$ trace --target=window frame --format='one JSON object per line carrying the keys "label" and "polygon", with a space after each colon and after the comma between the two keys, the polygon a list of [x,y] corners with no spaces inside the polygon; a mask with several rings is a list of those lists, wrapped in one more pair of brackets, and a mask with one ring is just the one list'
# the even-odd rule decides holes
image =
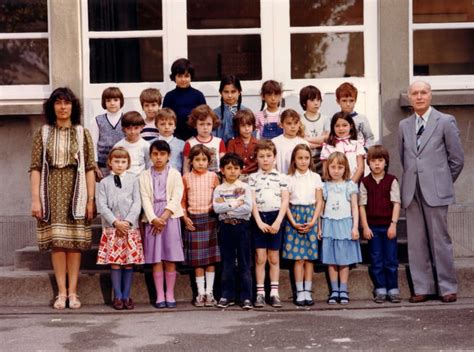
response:
{"label": "window frame", "polygon": [[47,0],[48,32],[28,32],[0,33],[0,40],[32,39],[48,39],[48,62],[49,84],[26,84],[4,85],[0,85],[1,93],[0,100],[22,100],[45,99],[52,93],[52,67],[51,42],[50,38],[51,20],[51,15],[52,13],[50,0]]}
{"label": "window frame", "polygon": [[413,41],[414,31],[419,30],[435,30],[458,29],[474,29],[474,22],[467,22],[425,23],[413,23],[413,0],[409,0],[409,71],[410,82],[421,80],[428,82],[431,86],[433,90],[446,90],[469,89],[474,89],[474,75],[443,75],[421,76],[415,76],[413,71],[414,61],[414,54]]}

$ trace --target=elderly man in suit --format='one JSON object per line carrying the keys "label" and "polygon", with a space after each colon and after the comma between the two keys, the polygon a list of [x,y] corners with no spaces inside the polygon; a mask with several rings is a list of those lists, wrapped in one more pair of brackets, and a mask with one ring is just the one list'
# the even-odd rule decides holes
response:
{"label": "elderly man in suit", "polygon": [[415,113],[399,123],[399,149],[403,170],[401,190],[402,205],[406,210],[408,241],[408,251],[410,270],[414,286],[414,293],[409,301],[413,303],[425,302],[432,295],[438,294],[442,302],[455,302],[457,298],[457,283],[451,238],[448,233],[447,224],[448,205],[455,203],[454,184],[464,165],[464,155],[461,143],[459,130],[454,117],[440,112],[431,106],[432,95],[430,84],[418,80],[408,87],[408,98]]}

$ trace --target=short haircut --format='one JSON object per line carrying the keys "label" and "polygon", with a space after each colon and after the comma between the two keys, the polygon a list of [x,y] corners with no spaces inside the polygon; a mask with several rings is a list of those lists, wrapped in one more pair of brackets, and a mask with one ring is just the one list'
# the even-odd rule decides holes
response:
{"label": "short haircut", "polygon": [[289,176],[290,175],[294,175],[297,169],[296,164],[295,157],[296,159],[296,154],[299,150],[303,150],[308,152],[309,154],[309,161],[310,159],[309,170],[311,170],[314,166],[314,161],[312,155],[311,150],[309,146],[305,144],[299,144],[294,147],[294,148],[291,155],[290,164],[288,171]]}
{"label": "short haircut", "polygon": [[151,144],[149,150],[150,156],[152,152],[154,148],[155,149],[159,151],[164,151],[168,153],[169,154],[171,154],[171,150],[169,145],[166,141],[162,140],[154,140]]}
{"label": "short haircut", "polygon": [[277,152],[275,145],[271,140],[267,139],[262,139],[258,141],[256,146],[255,149],[255,158],[260,150],[269,150],[274,154],[272,155],[276,156]]}
{"label": "short haircut", "polygon": [[80,121],[81,115],[81,105],[79,100],[72,91],[72,90],[67,87],[61,87],[55,89],[51,94],[49,98],[44,102],[43,107],[44,113],[46,117],[48,125],[54,126],[56,123],[56,115],[54,107],[56,101],[61,100],[71,102],[72,106],[71,117],[71,121],[72,125],[78,125],[82,122]]}
{"label": "short haircut", "polygon": [[224,168],[226,165],[231,164],[235,166],[237,166],[241,169],[243,169],[244,163],[242,159],[238,154],[234,153],[226,153],[220,160],[220,168]]}
{"label": "short haircut", "polygon": [[310,85],[303,87],[300,91],[299,95],[299,99],[301,107],[305,110],[307,109],[307,101],[316,99],[320,101],[322,100],[322,98],[321,91],[316,87],[312,85]]}
{"label": "short haircut", "polygon": [[194,79],[194,68],[192,64],[188,59],[184,58],[181,58],[174,61],[171,67],[171,71],[170,78],[172,81],[176,81],[175,80],[176,75],[180,74],[189,73],[191,77],[191,79]]}
{"label": "short haircut", "polygon": [[336,99],[338,100],[342,98],[353,97],[351,98],[357,99],[358,91],[356,87],[351,83],[347,82],[343,82],[336,90]]}
{"label": "short haircut", "polygon": [[213,126],[213,129],[219,127],[220,123],[220,121],[216,114],[214,112],[209,106],[205,104],[201,104],[193,109],[189,115],[188,118],[188,125],[193,128],[196,128],[197,124],[197,121],[201,121],[205,120],[209,117],[211,117]]}
{"label": "short haircut", "polygon": [[251,125],[255,131],[256,127],[256,119],[252,111],[248,109],[244,109],[238,111],[233,118],[233,127],[234,133],[235,131],[238,136],[239,132],[239,129],[241,125]]}
{"label": "short haircut", "polygon": [[113,158],[122,158],[127,159],[128,163],[127,169],[131,168],[131,159],[130,155],[127,150],[124,147],[120,146],[112,148],[108,155],[107,160],[107,164],[111,169],[110,164]]}
{"label": "short haircut", "polygon": [[324,166],[323,174],[324,174],[326,180],[330,181],[331,177],[329,173],[329,165],[333,163],[334,161],[344,166],[345,168],[344,174],[343,176],[343,180],[349,180],[350,178],[350,169],[348,160],[344,153],[336,151],[330,154],[325,163]]}
{"label": "short haircut", "polygon": [[162,96],[159,89],[153,88],[148,88],[144,90],[140,94],[139,98],[142,108],[145,102],[146,103],[152,103],[156,102],[157,104],[161,106],[162,100]]}
{"label": "short haircut", "polygon": [[386,173],[387,172],[389,165],[389,153],[387,149],[384,146],[380,145],[375,145],[368,148],[366,160],[366,161],[370,168],[370,166],[369,162],[374,159],[384,158],[386,164],[385,169]]}
{"label": "short haircut", "polygon": [[305,132],[303,123],[301,123],[301,119],[300,116],[295,110],[291,109],[287,109],[282,112],[282,113],[280,117],[280,121],[281,125],[283,124],[285,120],[292,119],[297,120],[295,121],[300,122],[300,125],[297,134],[298,136],[303,138],[305,136]]}
{"label": "short haircut", "polygon": [[155,118],[155,125],[157,126],[159,121],[168,120],[173,120],[176,126],[177,124],[177,118],[175,112],[171,109],[166,107],[159,110]]}
{"label": "short haircut", "polygon": [[122,108],[124,104],[124,97],[121,91],[118,87],[108,87],[103,91],[101,99],[101,105],[103,109],[106,109],[106,100],[109,99],[118,98],[120,101],[120,107]]}
{"label": "short haircut", "polygon": [[209,148],[202,144],[198,144],[194,146],[190,149],[190,151],[188,157],[190,164],[192,164],[193,159],[200,154],[204,154],[207,158],[209,163],[211,160],[212,156],[211,151]]}
{"label": "short haircut", "polygon": [[122,128],[126,128],[132,126],[145,126],[145,122],[143,118],[139,112],[135,111],[130,111],[128,112],[123,115],[121,123]]}

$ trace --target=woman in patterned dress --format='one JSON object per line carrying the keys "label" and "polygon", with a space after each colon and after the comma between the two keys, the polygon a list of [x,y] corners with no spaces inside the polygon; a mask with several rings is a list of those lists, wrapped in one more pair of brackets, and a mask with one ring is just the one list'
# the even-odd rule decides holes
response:
{"label": "woman in patterned dress", "polygon": [[69,88],[56,88],[44,105],[44,112],[48,123],[34,133],[30,170],[31,176],[32,216],[37,218],[37,238],[40,251],[52,250],[51,257],[58,290],[58,294],[53,305],[54,309],[64,309],[68,299],[70,308],[77,309],[81,306],[77,293],[77,286],[81,257],[81,250],[90,248],[91,240],[90,220],[94,217],[94,198],[95,188],[93,143],[89,132],[80,125],[81,106],[79,101]]}

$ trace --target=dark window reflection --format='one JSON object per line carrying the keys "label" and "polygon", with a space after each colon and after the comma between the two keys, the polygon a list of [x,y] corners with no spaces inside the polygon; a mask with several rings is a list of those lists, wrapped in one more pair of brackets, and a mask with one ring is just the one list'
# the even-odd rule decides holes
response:
{"label": "dark window reflection", "polygon": [[453,1],[451,0],[413,0],[413,23],[438,23],[461,22],[474,22],[474,1],[470,0]]}
{"label": "dark window reflection", "polygon": [[349,77],[364,77],[364,64],[363,33],[320,33],[316,34],[291,34],[291,78],[326,78]]}
{"label": "dark window reflection", "polygon": [[162,38],[131,38],[129,39],[90,39],[90,77],[91,83],[124,82],[158,82],[163,81],[163,63]]}
{"label": "dark window reflection", "polygon": [[40,84],[42,85],[49,84],[49,67],[48,44],[48,39],[16,39],[12,40],[0,40],[0,85],[23,85]]}
{"label": "dark window reflection", "polygon": [[474,29],[450,29],[448,30],[426,30],[414,31],[413,38],[414,60],[414,75],[474,75]]}
{"label": "dark window reflection", "polygon": [[0,33],[14,33],[37,32],[48,32],[47,0],[0,0]]}
{"label": "dark window reflection", "polygon": [[88,0],[89,31],[115,31],[138,30],[158,30],[162,29],[162,4],[161,0]]}
{"label": "dark window reflection", "polygon": [[364,4],[363,0],[290,0],[290,26],[294,27],[303,26],[326,26],[349,25],[363,25],[363,10]]}
{"label": "dark window reflection", "polygon": [[236,0],[232,1],[212,0],[187,0],[187,24],[189,29],[203,29],[226,28],[260,28],[260,1],[256,0]]}
{"label": "dark window reflection", "polygon": [[201,81],[211,81],[220,80],[223,75],[232,73],[236,75],[242,80],[258,80],[262,78],[261,61],[261,40],[260,35],[226,35],[224,36],[192,36],[188,37],[188,58],[194,64],[196,73],[194,80]]}

